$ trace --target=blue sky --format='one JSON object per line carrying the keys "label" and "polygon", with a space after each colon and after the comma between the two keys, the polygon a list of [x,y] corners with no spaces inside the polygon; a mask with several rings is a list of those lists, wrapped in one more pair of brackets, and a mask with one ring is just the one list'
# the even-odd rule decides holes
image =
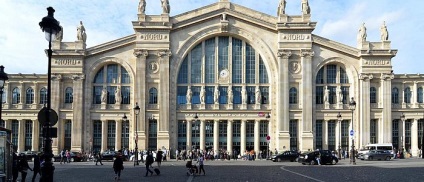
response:
{"label": "blue sky", "polygon": [[[22,0],[1,0],[0,5],[0,58],[0,64],[5,66],[5,72],[12,74],[21,73],[47,73],[47,59],[44,52],[48,45],[38,25],[42,18],[47,15],[46,7],[51,6],[56,10],[55,17],[64,28],[64,41],[76,41],[76,28],[80,20],[84,23],[87,33],[87,46],[90,47],[126,36],[134,33],[131,22],[137,19],[137,8],[139,0]],[[368,41],[379,41],[379,28],[384,20],[386,22],[389,33],[389,38],[392,42],[392,48],[400,50],[393,60],[393,69],[396,74],[410,73],[408,74],[424,73],[424,61],[420,53],[424,47],[424,37],[422,32],[424,29],[423,12],[424,1],[416,0],[309,0],[311,9],[312,21],[318,22],[314,34],[351,46],[356,48],[356,34],[360,25],[365,22],[367,29]],[[171,7],[171,16],[175,15],[217,2],[220,0],[169,0]],[[271,15],[275,16],[279,0],[229,0],[232,2]],[[300,0],[287,0],[286,13],[290,15],[300,15]],[[161,14],[160,0],[147,0],[146,14]]]}

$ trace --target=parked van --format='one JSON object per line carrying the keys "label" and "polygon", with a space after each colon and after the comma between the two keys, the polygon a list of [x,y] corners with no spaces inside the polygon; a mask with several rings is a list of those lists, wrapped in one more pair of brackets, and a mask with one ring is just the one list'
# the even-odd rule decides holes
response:
{"label": "parked van", "polygon": [[389,151],[391,155],[392,153],[393,159],[395,154],[394,152],[392,143],[384,143],[380,144],[369,144],[367,145],[358,152],[357,158],[358,158],[362,159],[364,154],[369,152],[371,150],[380,150]]}

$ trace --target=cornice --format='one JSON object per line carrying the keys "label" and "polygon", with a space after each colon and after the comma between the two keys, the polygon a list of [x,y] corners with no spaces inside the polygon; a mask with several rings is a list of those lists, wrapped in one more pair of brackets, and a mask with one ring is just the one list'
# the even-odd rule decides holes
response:
{"label": "cornice", "polygon": [[104,52],[119,48],[120,47],[126,46],[134,43],[136,39],[136,35],[134,34],[127,36],[122,38],[111,41],[86,49],[86,56],[90,56]]}
{"label": "cornice", "polygon": [[360,50],[353,47],[348,46],[341,43],[324,38],[316,35],[312,34],[312,39],[314,43],[330,48],[331,48],[335,50],[340,51],[344,53],[348,54],[355,57],[359,57],[358,55],[360,51]]}

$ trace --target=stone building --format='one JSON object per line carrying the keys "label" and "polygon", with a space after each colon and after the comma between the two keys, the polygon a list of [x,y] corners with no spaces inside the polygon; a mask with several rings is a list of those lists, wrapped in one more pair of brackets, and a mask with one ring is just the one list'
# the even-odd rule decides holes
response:
{"label": "stone building", "polygon": [[[340,147],[345,150],[352,145],[363,146],[369,143],[393,143],[394,147],[410,149],[415,156],[421,145],[423,130],[423,97],[424,79],[422,75],[394,75],[392,69],[392,59],[398,51],[391,48],[384,24],[380,43],[366,41],[366,29],[364,24],[358,31],[358,46],[352,47],[313,34],[316,24],[311,18],[311,10],[307,1],[303,0],[301,15],[285,15],[285,5],[279,5],[278,16],[272,16],[223,0],[219,2],[174,16],[169,16],[170,6],[166,6],[161,15],[145,15],[144,8],[139,10],[138,19],[132,22],[134,34],[91,47],[86,47],[85,41],[87,37],[83,28],[79,26],[81,38],[74,42],[63,42],[59,39],[53,42],[52,73],[52,107],[59,114],[58,129],[58,138],[53,140],[53,149],[55,153],[64,148],[76,151],[101,151],[125,148],[134,149],[136,140],[139,149],[204,149],[233,151],[256,150],[286,150],[306,150],[325,149],[336,150]],[[42,146],[41,129],[36,115],[46,101],[47,75],[31,74],[9,74],[10,79],[6,84],[3,107],[2,125],[13,131],[12,142],[21,150],[39,150]],[[354,110],[350,108],[351,99],[357,103]],[[138,104],[141,113],[136,114],[133,109]],[[354,130],[353,141],[349,136],[350,130]],[[401,114],[405,116],[404,122],[400,118]],[[122,119],[125,114],[129,120]]]}

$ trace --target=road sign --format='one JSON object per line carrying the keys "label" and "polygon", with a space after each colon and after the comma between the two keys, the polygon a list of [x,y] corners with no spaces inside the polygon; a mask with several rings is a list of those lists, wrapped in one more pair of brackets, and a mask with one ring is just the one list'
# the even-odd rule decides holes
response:
{"label": "road sign", "polygon": [[[49,109],[49,110],[45,107],[43,107],[39,112],[37,117],[40,123],[43,125],[47,122],[48,122],[47,125],[52,126],[53,126],[57,123],[58,119],[58,115],[57,114],[53,109]],[[47,116],[48,114],[48,119],[50,120],[47,120]]]}
{"label": "road sign", "polygon": [[270,136],[267,136],[266,138],[269,143],[270,140]]}
{"label": "road sign", "polygon": [[354,135],[354,130],[350,130],[350,136],[353,137]]}

